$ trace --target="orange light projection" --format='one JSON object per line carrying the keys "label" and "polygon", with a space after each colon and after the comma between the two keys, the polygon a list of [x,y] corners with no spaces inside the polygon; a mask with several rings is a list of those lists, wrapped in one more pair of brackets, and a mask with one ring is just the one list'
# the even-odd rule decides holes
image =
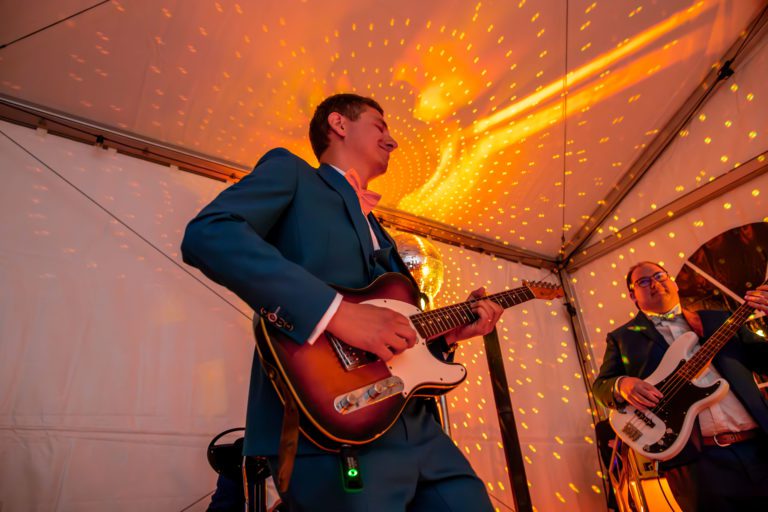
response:
{"label": "orange light projection", "polygon": [[[499,213],[513,205],[517,196],[530,190],[522,190],[510,198],[509,190],[499,193],[498,184],[515,187],[528,175],[539,174],[534,162],[524,163],[525,156],[517,152],[509,156],[503,151],[561,122],[563,117],[563,95],[567,87],[571,91],[568,96],[568,116],[588,111],[595,104],[607,101],[611,97],[636,86],[650,74],[657,73],[690,57],[694,50],[695,33],[649,52],[649,45],[700,15],[705,3],[699,2],[638,34],[630,40],[621,43],[613,50],[590,61],[561,79],[539,88],[536,92],[489,116],[473,121],[471,125],[447,136],[441,143],[439,163],[429,180],[416,190],[408,194],[397,204],[397,208],[448,223],[452,222],[457,205],[469,203],[470,199],[498,206]],[[517,235],[514,229],[496,239],[527,246],[525,235]],[[558,197],[538,197],[551,213],[554,208],[567,208]],[[497,158],[505,159],[508,169],[501,170],[498,180],[487,179],[487,174],[499,172]],[[498,230],[501,225],[514,225],[501,216],[495,223]],[[614,70],[610,67],[625,59],[623,66]],[[559,231],[551,225],[545,230],[551,234]],[[538,246],[545,245],[541,238],[533,241]],[[553,160],[561,160],[561,154],[552,154]],[[494,229],[490,226],[480,232],[491,233]],[[423,103],[435,103],[422,95]],[[597,85],[585,83],[597,79]],[[556,220],[558,215],[551,215],[550,220]],[[564,182],[560,181],[556,186],[562,187]],[[571,151],[565,157],[574,156]]]}
{"label": "orange light projection", "polygon": [[[401,209],[512,246],[554,257],[561,246],[561,236],[574,234],[631,164],[763,5],[759,0],[667,0],[663,9],[601,1],[448,1],[336,2],[332,10],[318,0],[265,0],[257,5],[231,0],[218,0],[185,5],[169,2],[144,6],[120,1],[109,2],[0,50],[1,93],[247,168],[271,147],[284,146],[314,163],[305,133],[313,107],[326,95],[344,90],[372,96],[381,102],[401,149],[394,154],[388,175],[372,184],[384,196],[382,205]],[[0,17],[0,41],[7,42],[71,14],[62,3],[49,10],[15,6],[13,13]],[[727,151],[717,155],[728,165],[745,159]],[[756,142],[766,130],[754,125],[748,131]],[[38,61],[46,59],[46,80],[40,80]]]}

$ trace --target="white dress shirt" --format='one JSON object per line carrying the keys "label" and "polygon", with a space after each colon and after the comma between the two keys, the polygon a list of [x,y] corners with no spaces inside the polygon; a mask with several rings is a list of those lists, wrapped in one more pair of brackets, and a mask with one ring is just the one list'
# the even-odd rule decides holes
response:
{"label": "white dress shirt", "polygon": [[[342,299],[342,294],[337,293],[334,299],[327,310],[314,329],[307,340],[307,343],[313,344],[322,333],[326,330],[328,325],[340,306]],[[364,217],[369,228],[373,247],[374,250],[380,250],[380,245],[368,218]],[[345,172],[330,163],[329,165],[343,176],[345,175]]]}

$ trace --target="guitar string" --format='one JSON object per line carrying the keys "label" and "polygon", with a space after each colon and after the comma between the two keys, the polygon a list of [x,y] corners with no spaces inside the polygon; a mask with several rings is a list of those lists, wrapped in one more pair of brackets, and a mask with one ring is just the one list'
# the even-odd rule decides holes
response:
{"label": "guitar string", "polygon": [[[444,320],[444,315],[440,315],[441,311],[447,311],[449,314],[454,313],[458,313],[463,321],[469,319],[473,322],[477,317],[471,309],[471,305],[481,300],[491,300],[506,308],[535,298],[535,295],[526,287],[519,288],[502,292],[481,298],[473,299],[463,303],[432,311],[426,314],[440,320]],[[442,332],[444,332],[462,324],[459,322],[454,325],[448,325],[448,329],[444,328]]]}
{"label": "guitar string", "polygon": [[555,292],[557,288],[553,285],[535,281],[524,286],[477,298],[473,298],[461,303],[439,308],[431,311],[417,313],[409,317],[420,332],[423,337],[430,338],[446,332],[468,321],[474,321],[477,317],[470,307],[477,302],[483,300],[491,300],[506,308],[535,298],[536,296],[531,287],[545,287]]}
{"label": "guitar string", "polygon": [[[501,292],[480,298],[474,298],[462,303],[452,305],[426,312],[418,313],[412,316],[411,319],[420,323],[425,320],[429,326],[433,326],[435,322],[439,324],[443,324],[447,321],[453,321],[455,325],[448,324],[448,330],[460,325],[462,322],[454,322],[452,314],[460,314],[462,321],[475,316],[470,306],[481,300],[491,300],[498,303],[504,301],[500,305],[507,307],[518,304],[536,297],[526,286],[514,289]],[[439,330],[428,334],[435,335],[440,332],[445,332],[445,325]],[[512,303],[507,303],[511,297]]]}
{"label": "guitar string", "polygon": [[666,386],[661,390],[663,394],[673,396],[679,390],[680,386],[684,385],[699,373],[706,364],[735,333],[735,332],[748,317],[752,313],[753,309],[743,304],[724,324],[725,329],[720,333],[716,333],[687,361],[683,364]]}
{"label": "guitar string", "polygon": [[[691,358],[679,369],[679,373],[686,374],[675,381],[669,381],[677,386],[674,390],[671,385],[663,388],[674,395],[681,386],[695,377],[701,370],[717,353],[746,321],[755,310],[745,302],[741,304],[733,314],[722,326],[726,328],[721,332],[722,327],[718,329]],[[767,280],[761,284],[768,284]]]}
{"label": "guitar string", "polygon": [[[702,359],[708,360],[733,336],[734,332],[732,332],[728,335],[716,332],[702,347],[696,354],[674,373],[667,385],[660,390],[665,397],[655,406],[649,410],[658,417],[658,412],[662,410],[670,403],[672,398],[691,380],[682,374],[690,375],[690,367],[696,364],[700,364]],[[734,331],[740,327],[753,310],[744,303],[725,323],[731,322],[723,332]],[[642,427],[645,423],[641,418],[637,417],[626,422],[634,427]],[[713,347],[718,344],[722,345],[715,350]],[[747,311],[745,319],[740,318]]]}
{"label": "guitar string", "polygon": [[[684,388],[706,364],[706,361],[710,360],[747,320],[754,310],[744,302],[723,325],[727,328],[721,333],[717,332],[705,342],[698,351],[675,372],[670,380],[660,390],[665,397],[656,405],[649,410],[658,417],[658,411],[662,410],[667,406],[680,390]],[[636,428],[646,423],[640,418],[636,417],[630,419],[627,423]],[[692,373],[692,367],[701,366],[698,371]]]}
{"label": "guitar string", "polygon": [[471,315],[470,305],[469,307],[466,302],[459,304],[441,308],[432,311],[415,314],[411,318],[414,322],[418,322],[426,328],[431,330],[427,333],[431,336],[434,336],[441,332],[446,330],[444,325],[440,325],[445,321],[445,311],[449,314],[453,312],[458,312],[463,315],[466,315],[468,311]]}
{"label": "guitar string", "polygon": [[[665,397],[655,406],[649,410],[658,417],[658,412],[662,410],[669,404],[671,400],[685,385],[689,380],[682,374],[687,374],[691,365],[699,363],[700,359],[704,358],[704,354],[709,354],[715,344],[720,343],[720,340],[724,335],[716,333],[702,346],[702,348],[697,352],[676,371],[666,385],[660,390]],[[640,417],[630,419],[627,423],[635,428],[642,427],[645,423]],[[727,322],[739,317],[743,314],[745,305],[741,305]],[[726,332],[732,328],[737,323],[741,323],[741,319],[730,323]],[[729,339],[733,334],[725,339]]]}
{"label": "guitar string", "polygon": [[[474,298],[465,302],[440,308],[430,311],[415,314],[411,318],[419,317],[418,319],[424,318],[431,319],[434,317],[441,317],[443,312],[448,311],[460,310],[462,311],[466,310],[471,311],[471,305],[481,300],[493,300],[494,302],[507,301],[509,295],[513,295],[516,301],[512,305],[520,303],[535,297],[531,293],[527,293],[527,286],[498,293],[480,298]],[[522,300],[517,296],[523,296]]]}
{"label": "guitar string", "polygon": [[666,398],[667,394],[674,396],[682,386],[693,379],[701,370],[706,364],[735,333],[735,332],[746,320],[754,310],[744,303],[724,324],[725,328],[722,333],[716,333],[687,361],[683,364],[674,377],[670,380],[668,385],[664,386],[664,390],[660,389]]}

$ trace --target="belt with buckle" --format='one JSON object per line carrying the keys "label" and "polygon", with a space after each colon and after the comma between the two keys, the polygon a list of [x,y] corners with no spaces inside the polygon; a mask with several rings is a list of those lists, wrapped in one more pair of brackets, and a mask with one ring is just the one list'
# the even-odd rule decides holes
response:
{"label": "belt with buckle", "polygon": [[702,440],[705,446],[718,446],[722,447],[756,438],[763,433],[760,429],[756,428],[751,430],[735,432],[723,432],[716,434],[713,436],[703,436]]}

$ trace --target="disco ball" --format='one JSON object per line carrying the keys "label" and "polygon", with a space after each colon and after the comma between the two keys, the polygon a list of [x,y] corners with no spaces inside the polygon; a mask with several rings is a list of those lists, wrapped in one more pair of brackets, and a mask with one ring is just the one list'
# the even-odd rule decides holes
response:
{"label": "disco ball", "polygon": [[444,266],[441,254],[436,246],[426,238],[410,233],[399,231],[389,231],[396,243],[399,254],[418,284],[422,293],[426,295],[431,305],[435,298],[442,286],[444,278]]}

